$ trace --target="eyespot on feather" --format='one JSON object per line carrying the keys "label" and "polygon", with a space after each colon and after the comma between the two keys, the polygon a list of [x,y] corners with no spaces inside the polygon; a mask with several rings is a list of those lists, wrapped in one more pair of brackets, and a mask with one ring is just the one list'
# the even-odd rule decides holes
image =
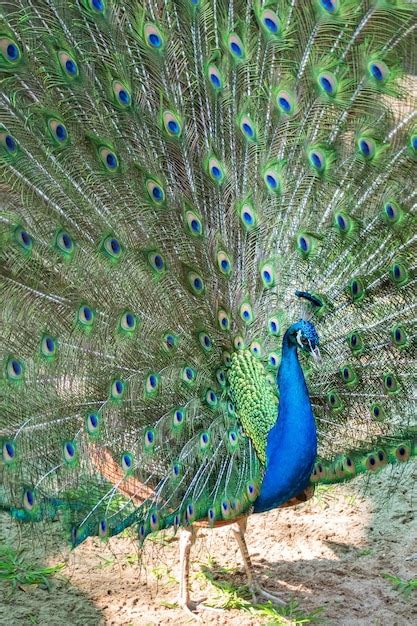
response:
{"label": "eyespot on feather", "polygon": [[68,53],[64,51],[58,51],[58,60],[63,74],[68,81],[73,81],[79,78],[79,69],[75,58]]}
{"label": "eyespot on feather", "polygon": [[144,38],[147,45],[149,49],[159,52],[163,51],[165,47],[166,43],[165,38],[160,29],[154,24],[150,22],[146,22],[144,26],[143,31]]}
{"label": "eyespot on feather", "polygon": [[21,49],[17,42],[10,36],[5,36],[0,35],[0,69],[5,70],[5,71],[14,69],[21,63],[23,58]]}

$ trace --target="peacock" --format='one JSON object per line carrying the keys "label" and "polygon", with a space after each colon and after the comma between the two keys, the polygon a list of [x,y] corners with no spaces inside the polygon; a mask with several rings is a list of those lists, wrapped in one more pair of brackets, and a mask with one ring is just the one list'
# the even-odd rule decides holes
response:
{"label": "peacock", "polygon": [[181,576],[179,602],[186,610],[191,604],[188,586],[190,552],[198,527],[230,524],[240,547],[252,592],[279,602],[280,598],[262,589],[253,572],[244,534],[248,515],[308,500],[317,484],[339,483],[417,458],[415,334],[417,121],[414,75],[417,71],[416,12],[408,0],[2,0],[0,8],[1,327],[0,508],[36,533],[45,534],[52,523],[61,527],[62,540],[74,548],[93,535],[105,540],[130,527],[141,546],[149,534],[169,527],[180,534]]}

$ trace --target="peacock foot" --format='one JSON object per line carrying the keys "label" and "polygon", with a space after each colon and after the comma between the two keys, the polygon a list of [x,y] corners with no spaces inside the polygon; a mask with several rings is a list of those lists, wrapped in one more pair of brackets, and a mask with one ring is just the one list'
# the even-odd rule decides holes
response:
{"label": "peacock foot", "polygon": [[196,621],[201,621],[201,617],[196,610],[200,607],[197,603],[183,598],[179,596],[176,600],[176,604],[190,617]]}
{"label": "peacock foot", "polygon": [[224,609],[215,607],[208,606],[201,602],[199,603],[189,600],[187,601],[178,597],[176,603],[187,615],[196,621],[201,622],[203,617],[200,614],[201,611],[224,612]]}
{"label": "peacock foot", "polygon": [[257,583],[251,585],[250,588],[251,593],[253,602],[255,603],[259,602],[259,596],[265,599],[270,600],[272,603],[283,606],[287,603],[279,596],[283,594],[275,594],[270,592],[266,590],[260,585]]}

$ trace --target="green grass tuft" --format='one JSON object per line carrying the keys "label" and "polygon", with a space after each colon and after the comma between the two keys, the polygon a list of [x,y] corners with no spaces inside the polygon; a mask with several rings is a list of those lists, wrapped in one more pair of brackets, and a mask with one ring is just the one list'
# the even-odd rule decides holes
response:
{"label": "green grass tuft", "polygon": [[211,585],[215,587],[218,593],[214,605],[206,605],[227,610],[235,609],[249,613],[255,617],[264,617],[268,619],[263,626],[287,626],[290,624],[296,626],[303,624],[314,623],[319,623],[323,608],[314,609],[311,613],[307,614],[300,609],[296,601],[290,600],[285,606],[276,606],[270,601],[263,603],[253,602],[249,588],[245,585],[237,586],[229,582],[217,580],[215,577],[220,574],[226,574],[236,571],[232,569],[219,567],[211,558],[210,566],[202,566],[202,574]]}
{"label": "green grass tuft", "polygon": [[47,567],[42,567],[35,563],[27,560],[22,556],[22,551],[16,551],[10,546],[4,545],[0,547],[0,582],[10,583],[14,588],[25,585],[41,585],[46,586],[49,590],[50,582],[50,578],[66,566],[62,563]]}
{"label": "green grass tuft", "polygon": [[417,578],[406,580],[400,578],[396,576],[392,575],[388,573],[383,573],[382,576],[390,582],[394,588],[394,589],[398,591],[406,597],[409,597],[413,591],[417,591]]}

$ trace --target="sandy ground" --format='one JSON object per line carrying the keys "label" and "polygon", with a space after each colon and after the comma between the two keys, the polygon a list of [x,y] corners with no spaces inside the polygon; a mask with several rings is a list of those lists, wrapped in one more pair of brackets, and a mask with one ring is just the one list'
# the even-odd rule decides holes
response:
{"label": "sandy ground", "polygon": [[[307,615],[321,606],[319,622],[334,625],[399,626],[417,623],[417,590],[404,597],[382,574],[388,573],[404,579],[417,578],[417,467],[413,466],[399,484],[389,469],[373,478],[364,495],[358,495],[349,484],[321,493],[307,504],[249,518],[247,539],[255,570],[264,587],[272,591],[282,591],[284,600],[296,600],[299,610]],[[66,568],[54,577],[50,591],[33,585],[11,592],[10,586],[0,583],[0,624],[8,626],[38,624],[49,626],[69,625],[74,626],[117,625],[132,626],[184,624],[193,623],[180,609],[164,605],[174,600],[177,592],[178,556],[178,539],[163,547],[159,543],[149,542],[144,557],[145,564],[141,569],[137,562],[138,552],[131,538],[119,536],[105,544],[93,538],[66,557]],[[192,599],[221,606],[225,596],[208,582],[202,571],[215,558],[214,575],[220,581],[239,587],[246,582],[238,548],[229,529],[201,530],[193,550]],[[233,609],[222,611],[200,611],[200,623],[221,625],[280,624],[278,619]],[[5,516],[0,516],[0,540],[28,547]],[[60,561],[66,556],[61,553],[53,557],[44,555],[43,562],[48,564]],[[394,496],[386,496],[394,483]],[[34,551],[38,556],[42,553],[38,545]]]}

